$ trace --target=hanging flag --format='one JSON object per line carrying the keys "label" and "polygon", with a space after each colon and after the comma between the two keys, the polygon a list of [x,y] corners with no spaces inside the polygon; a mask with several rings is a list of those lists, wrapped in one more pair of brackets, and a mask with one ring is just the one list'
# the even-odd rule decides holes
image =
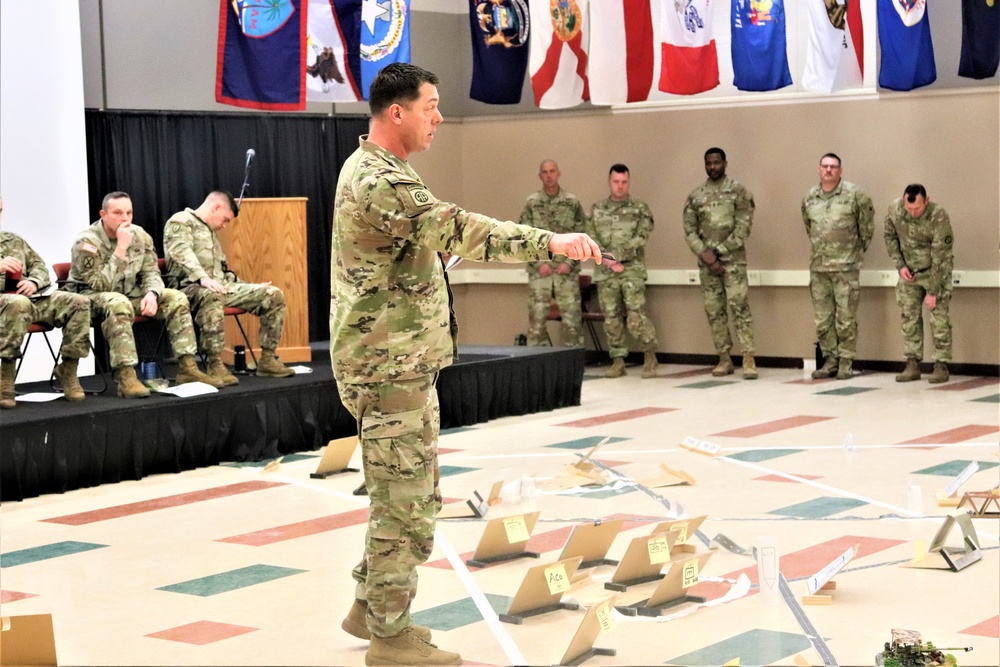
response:
{"label": "hanging flag", "polygon": [[469,13],[472,42],[473,68],[470,98],[489,104],[516,104],[520,102],[528,60],[529,49],[528,45],[530,18],[527,0],[469,0]]}
{"label": "hanging flag", "polygon": [[649,0],[598,0],[590,5],[590,59],[588,72],[592,102],[596,104],[617,104],[646,100],[652,87],[654,64],[654,50],[653,27]]}
{"label": "hanging flag", "polygon": [[809,18],[809,37],[805,68],[802,79],[802,86],[808,90],[827,93],[862,85],[864,68],[863,25],[859,0],[806,0]]}
{"label": "hanging flag", "polygon": [[962,40],[961,55],[958,74],[963,77],[975,79],[984,79],[994,77],[1000,64],[1000,0],[962,0]]}
{"label": "hanging flag", "polygon": [[305,65],[307,96],[308,101],[329,102],[349,102],[362,100],[359,83],[361,79],[360,58],[361,0],[309,0],[307,49]]}
{"label": "hanging flag", "polygon": [[235,106],[266,110],[301,110],[305,108],[306,99],[304,69],[308,4],[298,0],[220,0],[220,10],[216,88],[216,102]]}
{"label": "hanging flag", "polygon": [[539,108],[563,108],[573,106],[590,99],[588,75],[588,0],[533,0],[529,5],[531,21],[529,65],[535,102]]}
{"label": "hanging flag", "polygon": [[672,94],[691,95],[712,89],[719,85],[718,59],[716,45],[711,29],[712,11],[710,5],[711,0],[661,0],[661,30],[664,40],[661,44],[661,66],[659,90]]}
{"label": "hanging flag", "polygon": [[740,91],[767,91],[776,90],[793,84],[788,65],[786,43],[786,19],[783,0],[732,0],[731,14],[732,32],[731,49],[734,73],[734,84]]}
{"label": "hanging flag", "polygon": [[936,78],[936,72],[926,0],[877,0],[878,31],[881,54],[881,63],[879,77],[879,86],[889,90],[906,91],[932,83]]}
{"label": "hanging flag", "polygon": [[384,66],[394,62],[410,63],[409,10],[409,0],[362,0],[361,17],[361,91],[363,99],[367,100],[371,81]]}

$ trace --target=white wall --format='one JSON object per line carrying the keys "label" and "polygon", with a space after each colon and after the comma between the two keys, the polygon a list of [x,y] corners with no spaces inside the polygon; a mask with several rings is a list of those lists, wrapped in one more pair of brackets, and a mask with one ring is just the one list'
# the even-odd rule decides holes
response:
{"label": "white wall", "polygon": [[[20,235],[39,253],[48,265],[69,260],[70,246],[67,242],[89,221],[80,18],[78,3],[59,0],[0,0],[0,195],[4,198],[3,229]],[[52,365],[43,341],[32,342],[18,381],[47,379]],[[48,336],[57,345],[60,338],[58,330]]]}

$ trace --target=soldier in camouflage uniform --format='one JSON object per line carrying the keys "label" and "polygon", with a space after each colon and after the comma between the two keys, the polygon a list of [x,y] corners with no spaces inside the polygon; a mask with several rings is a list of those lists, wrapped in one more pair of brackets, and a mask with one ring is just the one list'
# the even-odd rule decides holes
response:
{"label": "soldier in camouflage uniform", "polygon": [[357,419],[370,506],[364,557],[353,572],[357,599],[341,626],[346,632],[370,641],[365,664],[461,664],[461,657],[431,645],[429,629],[411,626],[410,605],[416,592],[417,568],[432,552],[436,515],[441,505],[437,451],[439,415],[435,382],[439,370],[451,363],[456,353],[457,328],[451,316],[442,253],[483,261],[533,261],[564,255],[577,260],[600,259],[598,246],[584,234],[557,234],[487,217],[435,199],[406,160],[413,153],[428,149],[441,118],[436,76],[414,65],[395,63],[383,68],[370,86],[371,130],[342,168],[336,190],[331,263],[331,361],[342,402]]}
{"label": "soldier in camouflage uniform", "polygon": [[859,278],[863,255],[868,247],[874,232],[874,211],[871,199],[855,185],[841,179],[841,159],[829,152],[820,159],[819,169],[820,184],[813,187],[804,198],[801,205],[802,218],[811,243],[810,288],[819,343],[825,359],[823,366],[812,373],[814,379],[834,377],[842,380],[851,378],[857,343],[857,313],[860,291]]}
{"label": "soldier in camouflage uniform", "polygon": [[605,331],[608,338],[610,356],[613,362],[605,377],[625,376],[625,358],[629,352],[625,329],[641,345],[644,352],[643,378],[655,378],[657,365],[656,353],[657,343],[655,328],[646,311],[645,286],[647,275],[644,259],[645,246],[653,226],[653,219],[649,207],[643,202],[629,195],[630,174],[625,164],[615,164],[610,168],[609,177],[610,197],[593,205],[588,224],[588,231],[602,249],[613,255],[616,261],[609,261],[595,269],[594,280],[598,289],[598,298],[605,317]]}
{"label": "soldier in camouflage uniform", "polygon": [[[582,325],[579,283],[580,263],[559,255],[550,261],[527,262],[529,292],[529,327],[527,337],[528,345],[537,346],[548,343],[547,320],[553,298],[558,306],[562,325],[562,339],[564,346],[583,347],[584,343]],[[546,160],[540,164],[539,177],[543,185],[542,189],[528,197],[519,219],[521,224],[559,233],[584,232],[586,216],[580,201],[572,194],[561,188],[559,184],[560,172],[556,161]]]}
{"label": "soldier in camouflage uniform", "polygon": [[698,258],[705,308],[719,360],[712,373],[716,377],[732,374],[735,370],[730,353],[732,342],[728,324],[727,307],[732,310],[734,326],[743,351],[743,379],[756,379],[758,375],[754,356],[753,323],[749,306],[745,243],[751,231],[755,206],[753,196],[743,185],[726,176],[726,154],[721,148],[713,147],[706,151],[704,158],[708,180],[689,194],[683,213],[683,226],[686,242]]}
{"label": "soldier in camouflage uniform", "polygon": [[182,292],[165,288],[159,270],[153,240],[141,227],[132,224],[132,204],[129,194],[122,192],[112,192],[105,196],[99,218],[76,237],[71,251],[72,264],[67,287],[89,297],[95,316],[102,320],[102,330],[109,346],[111,364],[118,387],[118,395],[128,398],[141,398],[149,396],[149,390],[138,381],[134,367],[138,362],[133,331],[133,319],[136,313],[165,322],[171,345],[178,358],[177,384],[199,381],[221,388],[222,383],[200,372],[193,357],[197,350],[188,301]]}
{"label": "soldier in camouflage uniform", "polygon": [[256,370],[257,376],[286,377],[296,374],[278,359],[275,352],[281,337],[286,310],[284,295],[280,289],[270,283],[257,284],[241,281],[229,267],[216,232],[235,219],[237,206],[231,194],[223,191],[213,191],[196,210],[188,208],[172,216],[167,222],[164,232],[164,248],[170,286],[180,289],[187,297],[200,333],[199,341],[208,358],[207,374],[227,385],[238,385],[238,379],[228,371],[221,358],[224,342],[224,307],[240,307],[260,318],[259,338],[261,353]]}
{"label": "soldier in camouflage uniform", "polygon": [[895,377],[897,382],[906,382],[920,379],[920,362],[923,357],[923,327],[922,306],[928,307],[935,349],[934,358],[935,364],[929,383],[943,383],[949,379],[948,363],[952,361],[952,333],[949,310],[952,289],[953,253],[953,236],[949,216],[943,207],[929,200],[924,185],[912,184],[905,188],[903,197],[894,201],[890,206],[885,221],[884,236],[888,253],[897,268],[900,278],[896,286],[896,300],[901,310],[902,330],[906,363],[904,371]]}
{"label": "soldier in camouflage uniform", "polygon": [[[89,348],[90,312],[88,299],[79,295],[51,289],[49,271],[42,259],[19,235],[0,230],[0,269],[4,282],[3,291],[0,295],[0,408],[9,409],[16,407],[15,390],[16,361],[21,355],[21,345],[30,325],[36,322],[43,323],[63,329],[60,351],[61,361],[53,372],[63,388],[65,398],[73,401],[84,400],[84,393],[77,377],[78,360],[87,356]],[[0,218],[4,206],[0,198]]]}

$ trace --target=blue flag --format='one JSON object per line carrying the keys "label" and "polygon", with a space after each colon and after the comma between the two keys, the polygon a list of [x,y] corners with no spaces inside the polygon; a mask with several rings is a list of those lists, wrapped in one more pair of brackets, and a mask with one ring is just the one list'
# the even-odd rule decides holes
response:
{"label": "blue flag", "polygon": [[962,9],[962,42],[960,63],[958,74],[963,77],[975,79],[984,79],[993,77],[997,72],[1000,61],[1000,4],[994,0],[963,0]]}
{"label": "blue flag", "polygon": [[516,104],[520,102],[529,55],[528,35],[530,18],[527,0],[502,0],[498,1],[470,0],[469,14],[472,43],[473,69],[470,98],[489,104]]}
{"label": "blue flag", "polygon": [[776,90],[792,84],[787,57],[784,0],[773,0],[769,2],[757,2],[753,0],[732,0],[731,18],[732,24],[731,49],[734,73],[734,84],[738,89],[746,91],[765,91]]}
{"label": "blue flag", "polygon": [[927,85],[936,80],[936,72],[926,0],[878,0],[877,8],[879,41],[881,52],[881,65],[879,77],[879,86],[886,89],[904,91]]}
{"label": "blue flag", "polygon": [[368,99],[371,82],[383,67],[394,62],[410,63],[409,10],[409,0],[362,0],[361,13],[361,89],[364,100]]}
{"label": "blue flag", "polygon": [[301,110],[305,108],[306,98],[304,71],[305,63],[307,3],[299,0],[220,0],[220,11],[216,89],[216,100],[220,103],[249,108],[272,110]]}

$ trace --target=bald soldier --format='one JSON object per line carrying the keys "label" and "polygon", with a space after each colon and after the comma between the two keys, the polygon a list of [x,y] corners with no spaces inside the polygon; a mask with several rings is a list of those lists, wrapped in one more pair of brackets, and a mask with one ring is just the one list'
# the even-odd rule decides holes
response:
{"label": "bald soldier", "polygon": [[[527,263],[529,291],[529,327],[527,337],[528,345],[537,346],[548,343],[547,324],[551,303],[554,298],[559,310],[562,327],[562,341],[565,346],[580,347],[584,345],[579,284],[580,263],[564,256],[556,256],[550,259]],[[543,188],[527,198],[519,219],[521,224],[559,233],[584,232],[586,217],[579,199],[561,187],[559,181],[561,175],[557,162],[545,159],[539,166],[539,175]]]}
{"label": "bald soldier", "polygon": [[[51,289],[49,270],[39,255],[19,235],[0,230],[0,274],[3,280],[3,290],[0,294],[0,408],[10,409],[15,407],[15,381],[17,360],[21,355],[21,345],[30,325],[38,322],[61,328],[60,362],[54,369],[55,376],[62,387],[65,399],[73,401],[83,400],[85,396],[77,376],[79,359],[86,357],[89,351],[90,305],[86,297],[68,292]],[[2,218],[3,202],[0,198],[0,218]]]}
{"label": "bald soldier", "polygon": [[823,366],[812,373],[814,379],[834,377],[843,381],[852,377],[857,344],[857,314],[860,292],[859,279],[863,256],[869,245],[874,232],[874,209],[871,199],[855,184],[842,180],[841,160],[836,154],[828,153],[821,157],[818,169],[820,183],[809,190],[801,205],[801,215],[811,244],[810,287],[818,339],[825,360]]}
{"label": "bald soldier", "polygon": [[952,333],[949,310],[952,288],[952,274],[954,261],[952,228],[948,214],[942,206],[930,201],[925,188],[918,183],[906,186],[903,196],[890,205],[885,221],[884,236],[888,253],[897,268],[900,278],[896,286],[896,299],[901,311],[901,322],[906,363],[904,371],[896,376],[896,382],[907,382],[921,379],[920,364],[923,358],[923,307],[928,309],[934,346],[934,369],[928,379],[928,383],[945,383],[949,378],[948,364],[952,359]]}
{"label": "bald soldier", "polygon": [[260,325],[258,337],[261,351],[255,375],[267,377],[289,377],[296,373],[277,358],[276,352],[282,333],[286,310],[283,292],[271,283],[248,283],[243,281],[230,269],[217,233],[236,218],[237,204],[230,193],[222,191],[212,191],[197,209],[186,209],[173,215],[167,222],[164,232],[164,248],[170,284],[183,292],[188,299],[199,334],[199,341],[208,358],[207,374],[226,385],[238,385],[238,380],[226,367],[221,358],[224,342],[225,307],[239,307],[259,317]]}
{"label": "bald soldier", "polygon": [[413,65],[394,62],[382,69],[371,83],[369,101],[372,118],[369,134],[342,167],[336,190],[331,266],[331,360],[341,400],[358,422],[365,482],[370,501],[364,556],[353,572],[356,599],[341,626],[349,635],[370,640],[365,665],[461,665],[461,655],[439,649],[432,641],[429,628],[412,626],[410,609],[417,585],[416,567],[427,560],[433,548],[435,518],[441,506],[437,452],[439,413],[435,384],[439,370],[451,364],[457,350],[457,329],[450,310],[442,253],[482,261],[535,261],[559,256],[600,262],[600,249],[586,234],[558,234],[491,218],[436,199],[407,161],[411,154],[429,149],[441,117],[436,75]]}
{"label": "bald soldier", "polygon": [[127,398],[147,398],[150,392],[137,378],[134,367],[138,362],[133,330],[134,315],[139,314],[164,322],[172,348],[178,359],[177,384],[199,381],[219,388],[223,384],[198,370],[194,357],[197,350],[188,301],[182,292],[164,287],[152,238],[141,227],[132,224],[133,209],[130,195],[117,190],[104,197],[99,219],[77,235],[71,251],[72,263],[68,287],[89,297],[94,316],[102,321],[102,330],[109,346],[110,362],[118,388],[118,395]]}
{"label": "bald soldier", "polygon": [[755,207],[753,196],[744,186],[726,175],[727,162],[725,151],[714,146],[704,153],[704,164],[708,179],[689,195],[683,211],[683,226],[686,242],[698,261],[705,308],[719,361],[712,372],[713,376],[725,376],[735,372],[730,352],[732,347],[727,308],[732,311],[732,319],[743,353],[743,378],[749,380],[758,378],[754,355],[753,321],[749,306],[745,243],[751,231]]}

